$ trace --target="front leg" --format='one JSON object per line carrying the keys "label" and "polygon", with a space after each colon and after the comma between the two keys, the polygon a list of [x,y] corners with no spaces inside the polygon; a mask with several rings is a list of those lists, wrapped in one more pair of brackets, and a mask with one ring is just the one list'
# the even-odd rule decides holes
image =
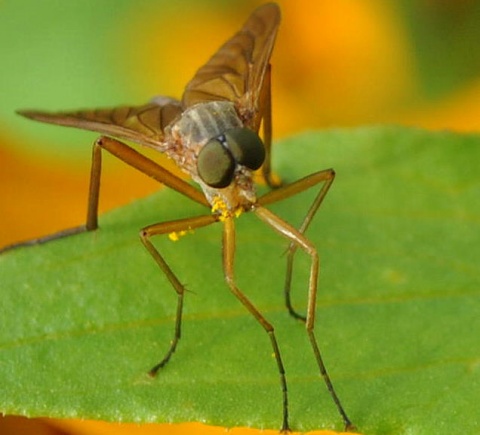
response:
{"label": "front leg", "polygon": [[206,226],[218,221],[218,216],[210,215],[201,216],[154,224],[141,230],[140,235],[141,241],[165,275],[171,284],[177,295],[177,307],[176,312],[174,336],[169,348],[165,355],[149,372],[150,376],[155,376],[160,369],[166,365],[175,351],[179,340],[181,336],[181,328],[183,305],[183,299],[185,291],[184,285],[180,282],[175,274],[157,249],[150,240],[152,236],[166,234],[176,234],[185,231],[187,231]]}
{"label": "front leg", "polygon": [[232,217],[227,217],[224,221],[223,244],[223,268],[226,281],[231,291],[234,295],[245,307],[262,327],[268,335],[271,342],[273,354],[276,360],[282,392],[282,411],[283,413],[281,431],[283,433],[290,432],[289,421],[288,393],[286,375],[279,347],[277,341],[273,325],[265,318],[249,299],[237,286],[235,280],[234,268],[235,246],[236,242],[235,233],[235,225]]}

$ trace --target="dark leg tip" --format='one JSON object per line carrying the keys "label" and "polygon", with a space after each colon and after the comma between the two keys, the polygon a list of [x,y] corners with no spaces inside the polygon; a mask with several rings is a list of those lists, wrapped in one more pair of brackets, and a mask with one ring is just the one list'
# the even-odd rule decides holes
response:
{"label": "dark leg tip", "polygon": [[304,323],[306,323],[306,316],[300,314],[296,312],[293,308],[289,308],[288,310],[290,315],[296,320],[300,321]]}
{"label": "dark leg tip", "polygon": [[357,432],[357,428],[350,422],[346,422],[345,427],[345,432]]}
{"label": "dark leg tip", "polygon": [[157,376],[159,369],[163,366],[159,365],[155,365],[148,373],[148,375],[153,378]]}

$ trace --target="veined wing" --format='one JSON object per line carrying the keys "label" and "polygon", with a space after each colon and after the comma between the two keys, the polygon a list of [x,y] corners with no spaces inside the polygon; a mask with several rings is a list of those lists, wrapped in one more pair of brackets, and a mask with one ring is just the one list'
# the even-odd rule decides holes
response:
{"label": "veined wing", "polygon": [[132,141],[139,144],[154,147],[163,141],[164,135],[164,128],[183,112],[179,101],[165,97],[158,97],[150,103],[137,107],[123,106],[112,108],[96,109],[67,112],[47,112],[31,110],[21,110],[16,113],[31,119],[43,122],[94,131],[103,134]]}
{"label": "veined wing", "polygon": [[280,10],[277,4],[269,3],[258,7],[247,20],[242,28],[217,51],[207,63],[198,70],[194,77],[187,85],[183,95],[182,102],[187,107],[201,102],[212,101],[231,101],[236,103],[241,113],[245,115],[245,120],[250,127],[258,125],[255,119],[258,111],[258,102],[264,79],[265,73],[269,63],[280,21]]}

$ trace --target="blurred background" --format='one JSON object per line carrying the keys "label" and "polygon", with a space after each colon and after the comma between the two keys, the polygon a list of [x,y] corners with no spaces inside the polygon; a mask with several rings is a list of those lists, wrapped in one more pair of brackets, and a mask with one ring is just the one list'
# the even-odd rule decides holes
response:
{"label": "blurred background", "polygon": [[[55,110],[145,103],[154,95],[181,96],[184,85],[219,46],[238,29],[252,10],[263,2],[251,0],[81,0],[67,2],[60,0],[5,0],[0,2],[0,52],[3,60],[0,76],[0,246],[84,223],[86,208],[91,146],[96,134],[35,123],[21,118],[13,113],[20,108]],[[279,1],[283,18],[273,57],[273,115],[275,140],[305,130],[387,123],[464,132],[480,131],[480,2],[473,0],[303,0],[289,1]],[[159,189],[157,184],[111,158],[106,158],[100,204],[102,212]]]}

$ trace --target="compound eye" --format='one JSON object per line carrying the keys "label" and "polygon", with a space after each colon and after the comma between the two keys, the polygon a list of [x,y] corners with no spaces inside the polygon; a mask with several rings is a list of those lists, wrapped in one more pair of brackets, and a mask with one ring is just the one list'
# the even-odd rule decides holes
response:
{"label": "compound eye", "polygon": [[247,128],[234,128],[225,132],[225,137],[227,146],[236,162],[250,169],[255,170],[261,167],[265,159],[265,148],[263,143],[259,136],[253,131]]}
{"label": "compound eye", "polygon": [[198,155],[197,164],[197,170],[200,177],[205,183],[211,187],[218,188],[223,188],[229,186],[233,178],[235,167],[235,161],[230,151],[224,147],[216,137],[207,142]]}

